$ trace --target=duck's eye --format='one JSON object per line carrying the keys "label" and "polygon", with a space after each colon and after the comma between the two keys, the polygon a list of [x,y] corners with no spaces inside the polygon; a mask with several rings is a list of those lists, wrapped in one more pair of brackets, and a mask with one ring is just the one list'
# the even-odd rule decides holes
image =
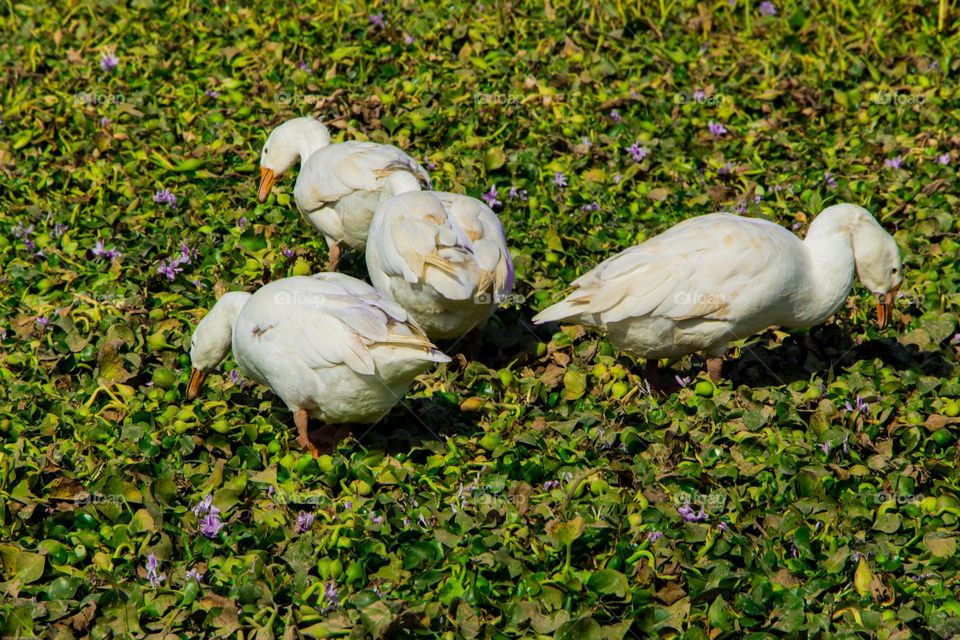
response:
{"label": "duck's eye", "polygon": [[892,274],[896,274],[898,273],[898,269],[897,267],[893,267],[891,272]]}

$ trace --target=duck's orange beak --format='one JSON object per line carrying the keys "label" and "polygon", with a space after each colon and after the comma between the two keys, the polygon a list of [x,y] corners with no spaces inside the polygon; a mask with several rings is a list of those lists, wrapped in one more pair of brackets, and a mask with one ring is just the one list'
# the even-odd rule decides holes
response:
{"label": "duck's orange beak", "polygon": [[196,398],[200,391],[205,375],[204,373],[193,367],[189,380],[187,390],[187,396],[188,400],[192,400]]}
{"label": "duck's orange beak", "polygon": [[271,189],[276,179],[274,172],[270,169],[261,166],[260,169],[261,179],[258,192],[258,200],[260,203],[264,203],[268,197]]}
{"label": "duck's orange beak", "polygon": [[889,323],[892,315],[892,310],[898,287],[884,294],[877,294],[877,326],[879,330],[884,330]]}

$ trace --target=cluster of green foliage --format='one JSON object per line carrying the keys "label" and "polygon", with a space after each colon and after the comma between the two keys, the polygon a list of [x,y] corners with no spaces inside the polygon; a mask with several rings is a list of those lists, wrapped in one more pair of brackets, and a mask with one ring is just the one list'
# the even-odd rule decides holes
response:
{"label": "cluster of green foliage", "polygon": [[[563,638],[845,636],[855,632],[887,639],[960,633],[958,581],[958,260],[956,168],[960,162],[957,12],[944,2],[727,3],[505,2],[261,3],[255,10],[234,2],[85,1],[2,5],[0,132],[0,380],[0,627],[4,636],[94,637],[209,634],[263,638],[304,636],[549,637]],[[477,196],[495,193],[525,302],[502,309],[486,330],[480,355],[429,372],[387,418],[316,459],[298,449],[288,411],[267,391],[233,374],[229,359],[195,402],[185,400],[190,332],[219,293],[321,268],[327,249],[294,210],[289,177],[263,206],[255,202],[259,150],[270,126],[305,113],[323,118],[338,139],[366,139],[399,145],[430,168],[437,188]],[[825,326],[790,334],[772,330],[738,344],[717,387],[706,380],[695,358],[672,364],[687,386],[665,398],[648,395],[635,362],[582,328],[533,328],[530,315],[558,299],[568,282],[601,260],[688,217],[723,209],[769,218],[800,233],[823,206],[845,200],[868,207],[902,247],[906,279],[890,330],[873,328],[870,293],[857,288],[847,308]],[[208,538],[193,508],[209,494],[224,526]],[[362,255],[347,255],[340,270],[363,278]]]}

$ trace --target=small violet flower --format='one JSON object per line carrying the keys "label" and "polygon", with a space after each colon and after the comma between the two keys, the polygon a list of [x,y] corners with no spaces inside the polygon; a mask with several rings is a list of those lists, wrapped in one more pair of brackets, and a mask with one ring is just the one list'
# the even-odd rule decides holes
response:
{"label": "small violet flower", "polygon": [[901,167],[903,160],[903,156],[899,155],[894,158],[889,158],[884,160],[884,165],[887,167],[896,169]]}
{"label": "small violet flower", "polygon": [[166,579],[166,575],[157,572],[159,562],[155,554],[151,553],[148,557],[146,564],[146,568],[147,578],[152,587],[156,588]]}
{"label": "small violet flower", "polygon": [[492,209],[502,204],[497,198],[498,192],[495,184],[490,187],[489,191],[485,193],[481,196],[488,206]]}
{"label": "small violet flower", "polygon": [[383,14],[373,14],[369,15],[369,20],[372,26],[382,29],[385,28],[385,24]]}
{"label": "small violet flower", "polygon": [[169,189],[157,190],[153,197],[154,202],[158,204],[166,204],[171,208],[176,208],[177,198]]}
{"label": "small violet flower", "polygon": [[298,534],[306,533],[312,526],[315,520],[315,514],[311,512],[300,511],[297,517],[296,524],[296,530]]}
{"label": "small violet flower", "polygon": [[726,128],[721,124],[710,121],[708,124],[708,129],[711,134],[718,137],[723,135],[727,133]]}
{"label": "small violet flower", "polygon": [[836,188],[837,184],[836,181],[829,171],[824,172],[824,181],[828,188],[832,189]]}
{"label": "small violet flower", "polygon": [[627,149],[634,161],[639,162],[643,160],[649,153],[649,149],[639,146],[636,142],[629,147]]}
{"label": "small violet flower", "polygon": [[773,16],[777,15],[777,9],[773,2],[765,1],[760,4],[759,9],[760,13],[765,16]]}
{"label": "small violet flower", "polygon": [[568,185],[567,181],[563,173],[564,172],[556,171],[553,181],[555,185],[562,189]]}
{"label": "small violet flower", "polygon": [[663,537],[663,533],[659,531],[654,530],[647,533],[647,539],[652,545],[658,540]]}
{"label": "small violet flower", "polygon": [[622,122],[622,118],[617,109],[611,109],[609,116],[614,123],[619,124]]}
{"label": "small violet flower", "polygon": [[937,162],[942,165],[950,165],[950,157],[949,153],[945,153],[937,156]]}
{"label": "small violet flower", "polygon": [[702,506],[698,513],[688,503],[677,509],[678,514],[687,522],[698,522],[706,519],[706,514]]}
{"label": "small violet flower", "polygon": [[104,72],[111,72],[117,68],[119,64],[119,59],[112,53],[108,52],[101,57],[100,64],[101,67]]}
{"label": "small violet flower", "polygon": [[203,572],[196,569],[191,569],[186,572],[185,577],[188,580],[194,580],[198,584],[201,582],[205,574]]}

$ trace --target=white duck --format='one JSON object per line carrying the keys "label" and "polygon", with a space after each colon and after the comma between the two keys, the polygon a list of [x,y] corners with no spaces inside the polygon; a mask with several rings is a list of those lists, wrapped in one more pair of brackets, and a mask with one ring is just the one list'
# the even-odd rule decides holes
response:
{"label": "white duck", "polygon": [[895,294],[902,281],[902,267],[897,243],[864,208],[850,204],[841,204],[825,208],[812,223],[804,241],[773,222],[720,213],[689,219],[639,245],[615,255],[574,281],[569,297],[537,314],[533,322],[568,321],[580,323],[606,331],[617,348],[653,360],[652,375],[656,370],[655,359],[677,357],[699,351],[708,353],[707,371],[716,382],[720,376],[721,356],[728,344],[774,325],[790,328],[806,328],[822,323],[841,308],[851,289],[854,275],[878,298],[878,324],[882,330],[888,322]]}
{"label": "white duck", "polygon": [[406,309],[431,339],[456,338],[485,323],[512,290],[514,271],[501,224],[496,214],[482,202],[466,195],[432,192],[410,192],[394,197],[379,206],[372,221],[366,249],[366,262],[372,283]]}
{"label": "white duck", "polygon": [[198,395],[204,376],[217,367],[231,349],[237,365],[246,376],[266,385],[277,394],[294,414],[299,443],[316,455],[317,450],[307,436],[308,416],[331,424],[376,422],[403,397],[415,378],[436,363],[451,360],[434,346],[401,307],[364,282],[342,274],[322,273],[311,276],[291,277],[271,282],[252,294],[241,292],[225,293],[199,323],[191,340],[192,371],[188,387],[188,399]]}
{"label": "white duck", "polygon": [[262,150],[260,168],[261,178],[257,200],[265,202],[274,182],[299,160],[300,170],[294,189],[294,197],[301,214],[323,234],[330,250],[329,271],[335,271],[344,246],[360,249],[364,248],[371,219],[378,204],[397,194],[432,187],[429,175],[415,160],[395,146],[361,141],[349,141],[333,145],[326,127],[315,118],[301,117],[283,122],[271,132]]}

